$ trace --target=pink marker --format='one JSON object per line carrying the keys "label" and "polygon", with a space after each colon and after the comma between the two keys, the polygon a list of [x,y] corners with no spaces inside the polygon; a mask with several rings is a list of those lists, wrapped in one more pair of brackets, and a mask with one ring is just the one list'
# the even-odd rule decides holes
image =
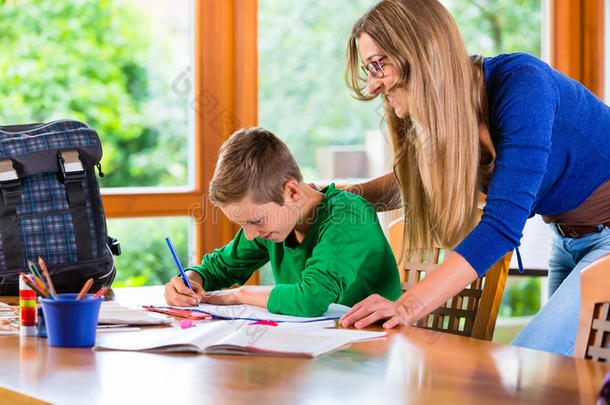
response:
{"label": "pink marker", "polygon": [[274,326],[278,326],[278,323],[274,321],[263,320],[259,320],[248,324],[251,325],[259,325]]}

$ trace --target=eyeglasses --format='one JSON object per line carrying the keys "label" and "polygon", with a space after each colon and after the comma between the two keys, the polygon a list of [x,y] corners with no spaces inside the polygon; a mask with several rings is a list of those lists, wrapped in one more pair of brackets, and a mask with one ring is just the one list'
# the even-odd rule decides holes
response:
{"label": "eyeglasses", "polygon": [[373,77],[378,78],[383,78],[385,74],[383,70],[383,65],[380,63],[387,58],[387,56],[383,56],[378,59],[361,66],[362,69],[368,77],[369,71]]}

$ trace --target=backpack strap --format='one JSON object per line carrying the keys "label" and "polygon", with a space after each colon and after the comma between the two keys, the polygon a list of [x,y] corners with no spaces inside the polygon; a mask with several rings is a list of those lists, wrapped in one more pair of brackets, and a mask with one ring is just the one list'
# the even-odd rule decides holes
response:
{"label": "backpack strap", "polygon": [[88,260],[93,258],[91,233],[89,219],[87,213],[86,198],[82,183],[85,178],[85,173],[83,165],[76,150],[71,151],[57,151],[58,162],[59,166],[59,179],[64,183],[71,214],[76,243],[78,260]]}
{"label": "backpack strap", "polygon": [[16,207],[22,202],[21,193],[21,182],[13,164],[12,160],[8,159],[0,160],[0,227],[2,234],[2,238],[5,261],[6,268],[13,269],[25,266],[19,236],[19,224],[16,213]]}

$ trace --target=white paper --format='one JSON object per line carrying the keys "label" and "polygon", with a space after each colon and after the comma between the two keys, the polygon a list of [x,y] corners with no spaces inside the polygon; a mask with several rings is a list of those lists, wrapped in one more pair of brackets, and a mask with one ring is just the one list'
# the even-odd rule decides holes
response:
{"label": "white paper", "polygon": [[382,338],[388,334],[384,331],[377,332],[373,331],[367,331],[351,329],[311,329],[302,331],[307,334],[312,335],[328,337],[341,337],[346,339],[353,343],[363,341]]}
{"label": "white paper", "polygon": [[161,314],[154,314],[143,309],[125,307],[114,301],[104,301],[101,306],[99,315],[98,324],[117,324],[140,325],[156,325],[171,324],[173,319]]}
{"label": "white paper", "polygon": [[301,332],[316,331],[326,328],[332,328],[336,326],[336,320],[321,320],[323,321],[307,322],[284,322],[278,323],[277,327],[281,329]]}
{"label": "white paper", "polygon": [[[137,327],[109,327],[101,328],[98,326],[96,333],[103,333],[124,332],[128,332],[141,331],[141,328]],[[106,326],[108,325],[103,325]]]}
{"label": "white paper", "polygon": [[338,319],[342,315],[347,312],[350,308],[346,306],[338,304],[331,304],[326,312],[321,317],[302,317],[278,314],[274,314],[263,308],[246,304],[236,305],[223,305],[199,304],[198,306],[190,307],[169,307],[167,308],[186,309],[193,309],[203,311],[211,314],[217,317],[229,319],[263,320],[281,322],[312,322],[333,319]]}

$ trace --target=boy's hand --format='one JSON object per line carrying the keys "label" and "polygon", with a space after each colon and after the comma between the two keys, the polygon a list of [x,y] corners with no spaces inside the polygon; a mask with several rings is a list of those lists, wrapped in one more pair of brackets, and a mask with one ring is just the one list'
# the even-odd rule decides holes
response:
{"label": "boy's hand", "polygon": [[189,281],[194,290],[188,288],[181,277],[177,276],[172,278],[165,286],[165,292],[164,294],[167,304],[173,306],[195,306],[202,302],[202,298],[206,295],[200,283],[189,278]]}

